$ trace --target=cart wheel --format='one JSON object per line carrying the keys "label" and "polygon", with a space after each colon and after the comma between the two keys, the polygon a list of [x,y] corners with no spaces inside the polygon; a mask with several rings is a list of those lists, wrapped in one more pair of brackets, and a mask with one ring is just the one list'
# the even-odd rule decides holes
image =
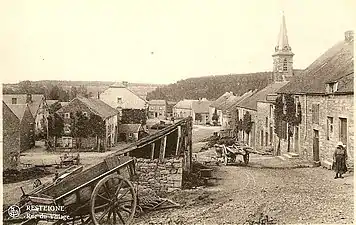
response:
{"label": "cart wheel", "polygon": [[130,181],[116,174],[112,174],[105,177],[101,180],[97,184],[94,189],[91,196],[91,215],[94,225],[105,224],[130,224],[132,221],[134,216],[137,203],[136,193],[133,186]]}
{"label": "cart wheel", "polygon": [[245,165],[247,165],[249,161],[249,155],[247,152],[243,157],[243,158]]}

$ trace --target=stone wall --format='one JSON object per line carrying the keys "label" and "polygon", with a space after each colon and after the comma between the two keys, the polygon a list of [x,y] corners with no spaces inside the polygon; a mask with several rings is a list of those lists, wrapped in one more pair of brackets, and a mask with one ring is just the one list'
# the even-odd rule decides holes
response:
{"label": "stone wall", "polygon": [[[270,126],[272,126],[272,119],[270,111],[270,107],[271,105],[270,103],[262,102],[258,102],[257,105],[257,111],[256,132],[256,148],[259,149],[264,149],[272,146],[273,140],[271,140],[270,130]],[[263,132],[263,140],[261,140],[261,132]],[[272,129],[272,136],[274,133],[274,129]],[[267,127],[266,124],[266,117],[267,119]],[[267,136],[267,144],[266,141],[266,134]]]}
{"label": "stone wall", "polygon": [[139,177],[139,184],[153,189],[158,193],[162,193],[169,192],[179,189],[181,189],[182,185],[183,169],[183,158],[177,158],[165,159],[161,162],[159,162],[159,159],[152,159],[154,160],[149,159],[137,158],[136,172]]}

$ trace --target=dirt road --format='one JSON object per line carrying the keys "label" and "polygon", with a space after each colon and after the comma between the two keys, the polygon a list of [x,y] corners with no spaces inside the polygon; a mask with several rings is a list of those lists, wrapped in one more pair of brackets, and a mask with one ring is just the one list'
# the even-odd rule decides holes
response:
{"label": "dirt road", "polygon": [[353,223],[353,174],[347,174],[344,179],[333,180],[333,172],[320,168],[272,169],[249,167],[221,166],[215,175],[221,178],[216,186],[200,189],[181,191],[172,195],[171,198],[182,204],[183,208],[166,210],[159,212],[154,212],[136,220],[138,224],[216,224],[242,224],[247,220],[250,214],[263,213],[271,217],[278,223],[303,223]]}

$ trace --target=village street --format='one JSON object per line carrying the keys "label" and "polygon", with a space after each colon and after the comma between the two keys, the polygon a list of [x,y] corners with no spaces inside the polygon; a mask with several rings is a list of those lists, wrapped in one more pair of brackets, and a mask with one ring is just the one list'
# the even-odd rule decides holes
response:
{"label": "village street", "polygon": [[[344,179],[333,180],[334,172],[320,168],[309,168],[305,162],[297,159],[283,161],[276,157],[252,155],[248,166],[220,166],[214,167],[214,176],[219,178],[216,182],[212,181],[212,187],[199,187],[195,189],[172,192],[167,197],[181,204],[182,208],[168,209],[149,213],[135,219],[135,224],[243,224],[251,214],[263,213],[271,217],[278,223],[353,223],[353,173],[346,174]],[[211,135],[220,128],[217,127],[193,126],[193,149],[198,155],[198,160],[213,154],[213,150],[198,153],[203,143],[198,141]],[[4,204],[14,203],[21,194],[20,186],[24,186],[26,190],[30,190],[34,179],[22,182],[4,185]],[[81,153],[81,160],[88,166],[87,162],[96,163],[103,159],[108,153]],[[37,152],[26,153],[24,159],[29,159],[29,155],[35,156]],[[44,182],[51,180],[53,175],[40,179]]]}

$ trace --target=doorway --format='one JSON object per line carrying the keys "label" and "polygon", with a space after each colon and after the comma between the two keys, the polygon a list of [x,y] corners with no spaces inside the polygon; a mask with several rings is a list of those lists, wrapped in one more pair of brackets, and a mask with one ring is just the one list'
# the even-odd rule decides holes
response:
{"label": "doorway", "polygon": [[298,153],[299,151],[299,127],[295,127],[294,143],[294,152]]}
{"label": "doorway", "polygon": [[313,138],[313,159],[315,162],[319,162],[319,131],[317,130],[312,130],[314,131]]}
{"label": "doorway", "polygon": [[339,118],[340,120],[340,125],[339,140],[345,145],[347,145],[347,119],[345,118]]}

